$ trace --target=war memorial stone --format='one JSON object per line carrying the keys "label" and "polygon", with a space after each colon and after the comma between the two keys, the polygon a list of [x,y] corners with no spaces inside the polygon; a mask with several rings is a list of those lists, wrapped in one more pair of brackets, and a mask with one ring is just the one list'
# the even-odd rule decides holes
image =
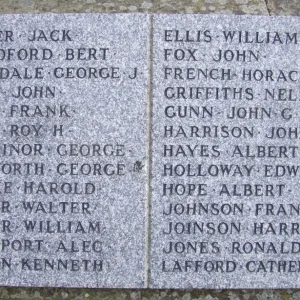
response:
{"label": "war memorial stone", "polygon": [[0,246],[0,284],[10,286],[41,286],[135,288],[144,287],[145,230],[147,171],[147,140],[148,20],[147,15],[50,14],[46,15],[1,15],[0,50],[1,117],[0,122],[1,139],[0,150],[1,233]]}
{"label": "war memorial stone", "polygon": [[83,14],[49,14],[45,15],[1,15],[0,45],[0,90],[2,101],[0,112],[0,213],[0,286],[30,286],[124,288],[227,288],[296,288],[300,286],[300,250],[299,155],[300,79],[299,18],[208,15]]}
{"label": "war memorial stone", "polygon": [[158,288],[295,288],[300,286],[300,241],[300,217],[299,187],[300,163],[299,91],[300,75],[299,18],[291,18],[208,15],[155,15],[153,23],[153,159],[152,176],[153,192],[151,218],[152,223],[151,248],[150,287]]}

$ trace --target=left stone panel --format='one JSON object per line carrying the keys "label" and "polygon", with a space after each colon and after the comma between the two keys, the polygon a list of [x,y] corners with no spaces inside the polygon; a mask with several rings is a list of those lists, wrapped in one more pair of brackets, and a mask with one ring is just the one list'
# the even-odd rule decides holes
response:
{"label": "left stone panel", "polygon": [[120,288],[137,288],[145,286],[145,240],[147,157],[147,132],[148,16],[132,14],[123,15],[75,14],[48,15],[2,15],[0,35],[0,93],[1,97],[0,138],[0,284],[8,286],[101,287]]}

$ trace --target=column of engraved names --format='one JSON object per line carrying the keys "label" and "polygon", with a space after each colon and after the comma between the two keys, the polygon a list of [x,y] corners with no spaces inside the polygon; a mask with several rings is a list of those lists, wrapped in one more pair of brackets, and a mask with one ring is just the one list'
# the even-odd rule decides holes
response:
{"label": "column of engraved names", "polygon": [[[78,46],[78,42],[84,37],[74,30],[59,26],[53,29],[15,30],[1,30],[0,60],[1,60],[0,74],[2,101],[2,119],[1,166],[1,241],[0,245],[1,257],[1,270],[38,271],[102,272],[106,263],[102,260],[103,240],[105,233],[105,225],[97,214],[97,203],[101,193],[103,177],[114,179],[124,176],[126,171],[124,160],[126,156],[125,145],[116,141],[108,141],[94,133],[88,138],[82,137],[81,131],[86,132],[80,125],[83,118],[88,118],[90,113],[87,107],[82,106],[88,98],[85,92],[79,92],[78,97],[82,97],[81,102],[75,101],[72,91],[81,88],[81,82],[115,82],[121,77],[120,67],[110,62],[114,50],[105,45],[101,48],[97,42]],[[88,132],[93,128],[93,122],[89,122]]]}
{"label": "column of engraved names", "polygon": [[160,250],[162,254],[161,271],[165,273],[195,273],[214,274],[215,278],[223,275],[239,272],[246,274],[294,274],[300,271],[300,263],[297,258],[300,248],[298,240],[300,206],[296,195],[299,172],[299,129],[298,125],[299,101],[299,71],[296,65],[286,60],[287,55],[298,49],[299,33],[292,31],[264,29],[260,30],[238,29],[231,24],[219,30],[206,24],[195,28],[186,26],[183,30],[165,27],[160,36],[163,47],[159,49],[163,67],[158,71],[163,82],[159,97],[163,106],[159,112],[165,123],[160,128],[162,162],[160,166],[161,182],[159,188],[163,205],[160,213],[164,217],[160,232],[164,237],[164,242]]}

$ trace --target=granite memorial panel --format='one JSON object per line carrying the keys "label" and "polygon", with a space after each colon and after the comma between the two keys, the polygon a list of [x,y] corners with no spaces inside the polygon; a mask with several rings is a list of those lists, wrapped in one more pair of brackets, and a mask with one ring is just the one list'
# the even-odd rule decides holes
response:
{"label": "granite memorial panel", "polygon": [[145,286],[145,231],[147,172],[147,92],[148,70],[148,16],[133,14],[128,15],[116,14],[111,15],[87,14],[48,14],[44,15],[2,15],[0,35],[0,68],[1,106],[0,130],[1,134],[0,155],[1,228],[0,249],[0,284],[18,286],[111,287],[136,288]]}
{"label": "granite memorial panel", "polygon": [[[49,14],[45,15],[1,15],[0,46],[0,82],[2,102],[0,124],[0,193],[1,199],[0,284],[11,286],[45,286],[132,288],[147,287],[147,267],[150,267],[150,288],[299,288],[300,254],[299,151],[299,88],[300,72],[299,37],[300,19],[294,18],[207,15],[154,15],[152,25],[147,15]],[[151,174],[148,178],[148,156],[152,156]],[[150,40],[153,45],[153,55],[149,56]],[[150,123],[153,129],[150,138],[147,127]],[[150,240],[148,234],[148,218],[150,213]],[[153,99],[151,111],[147,107]],[[148,67],[152,63],[152,73]]]}
{"label": "granite memorial panel", "polygon": [[299,240],[300,230],[300,181],[300,129],[299,125],[300,109],[300,31],[300,18],[209,15],[154,15],[153,56],[153,160],[152,179],[153,193],[151,217],[151,258],[150,287],[155,288],[294,288],[300,286],[300,244]]}

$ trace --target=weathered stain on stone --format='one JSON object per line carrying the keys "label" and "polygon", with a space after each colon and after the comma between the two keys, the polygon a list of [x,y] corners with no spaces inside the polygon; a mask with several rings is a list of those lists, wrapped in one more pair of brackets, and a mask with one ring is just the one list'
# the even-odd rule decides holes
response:
{"label": "weathered stain on stone", "polygon": [[300,291],[294,290],[199,290],[185,291],[163,290],[110,290],[106,289],[102,290],[92,289],[70,289],[48,288],[0,288],[0,300],[8,300],[12,299],[19,300],[99,300],[181,300],[300,300]]}
{"label": "weathered stain on stone", "polygon": [[267,4],[269,8],[271,15],[290,16],[299,16],[300,14],[300,9],[299,0],[267,0]]}
{"label": "weathered stain on stone", "polygon": [[7,0],[3,1],[0,1],[0,13],[34,13],[57,12],[64,12],[68,13],[83,12],[106,13],[126,12],[163,13],[197,13],[214,12],[223,13],[229,11],[238,14],[268,14],[264,0],[180,0],[137,0],[135,1],[125,0],[51,0]]}

